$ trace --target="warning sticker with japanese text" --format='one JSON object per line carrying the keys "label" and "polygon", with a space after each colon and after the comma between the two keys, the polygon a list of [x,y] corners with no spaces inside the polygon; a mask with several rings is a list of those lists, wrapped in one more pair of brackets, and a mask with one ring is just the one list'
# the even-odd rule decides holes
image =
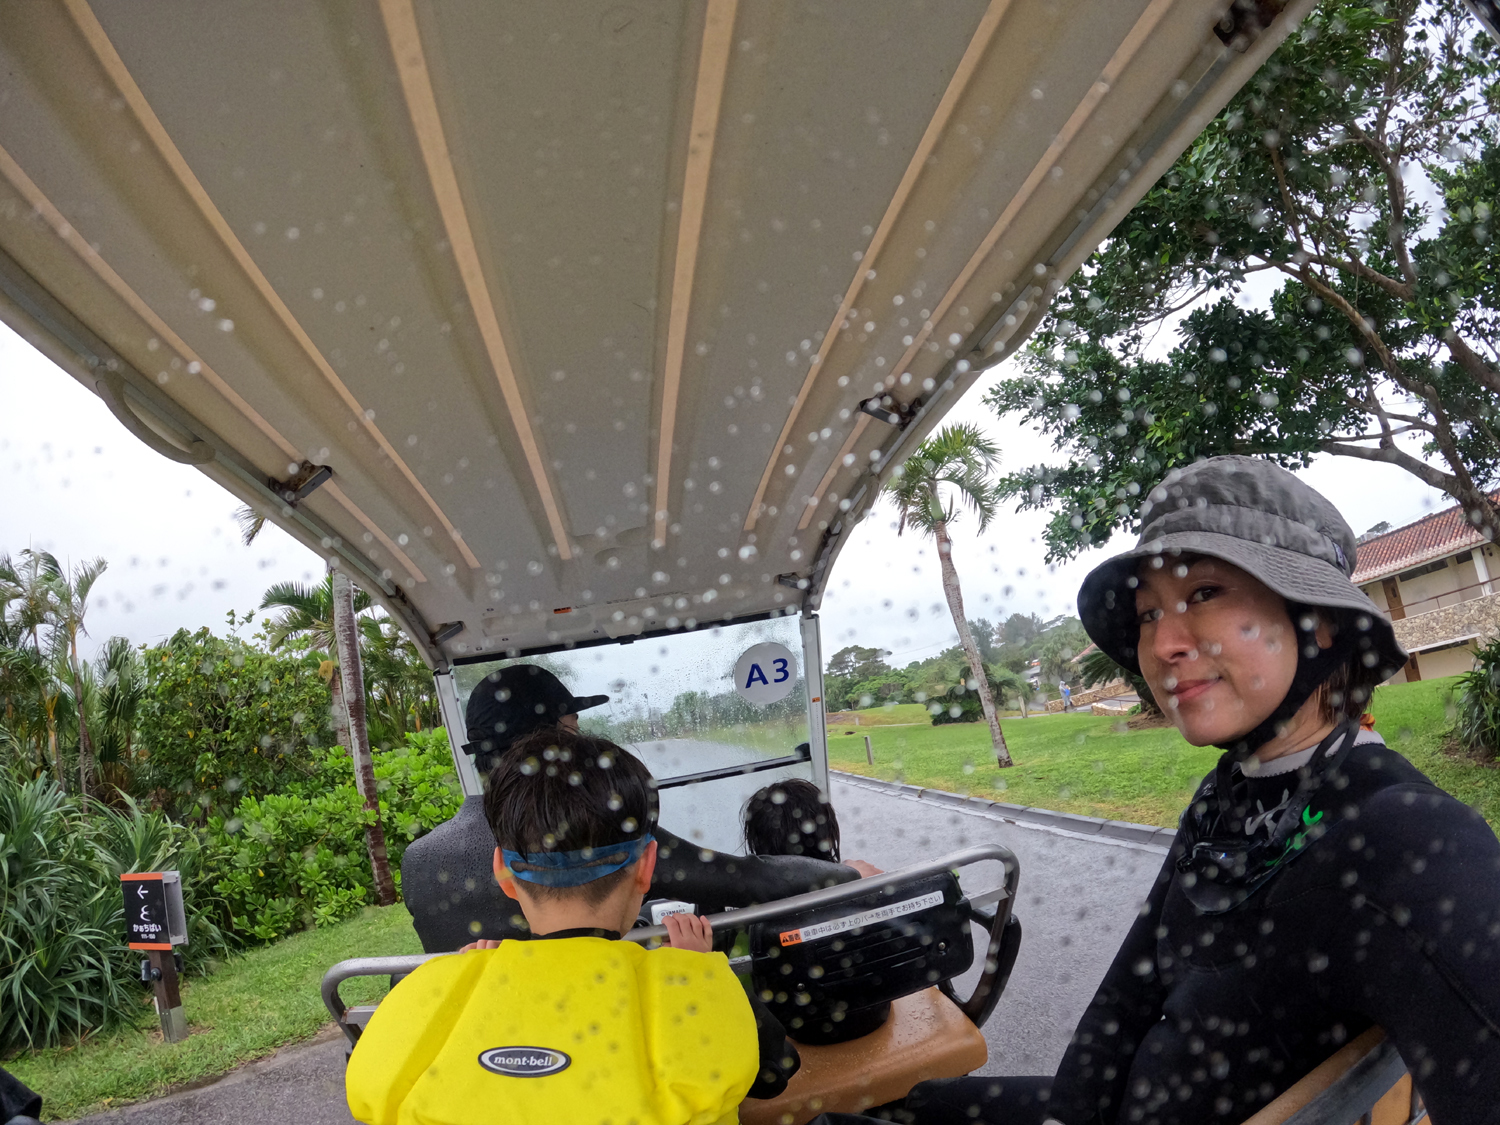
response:
{"label": "warning sticker with japanese text", "polygon": [[944,900],[943,892],[938,891],[900,902],[878,907],[861,913],[784,932],[779,935],[781,946],[788,946],[812,941],[839,933],[909,914],[934,906],[941,905]]}

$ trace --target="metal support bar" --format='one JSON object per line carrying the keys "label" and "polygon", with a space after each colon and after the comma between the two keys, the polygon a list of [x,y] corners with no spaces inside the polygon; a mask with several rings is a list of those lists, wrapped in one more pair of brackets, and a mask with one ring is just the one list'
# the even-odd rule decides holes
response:
{"label": "metal support bar", "polygon": [[434,957],[453,955],[448,952],[416,955],[357,958],[347,959],[336,964],[325,973],[321,986],[321,994],[326,1008],[352,1045],[358,1041],[358,1028],[346,1022],[345,1017],[347,1010],[339,994],[339,984],[356,976],[404,975]]}
{"label": "metal support bar", "polygon": [[803,744],[798,748],[801,752],[772,759],[764,759],[740,765],[721,767],[673,777],[656,783],[657,791],[721,779],[751,774],[803,763],[810,760],[811,754],[808,744]]}
{"label": "metal support bar", "polygon": [[467,728],[463,710],[459,703],[455,678],[450,669],[434,672],[435,693],[439,702],[440,712],[447,734],[455,770],[465,797],[483,796],[483,787],[472,757],[462,751],[461,747],[467,739]]}
{"label": "metal support bar", "polygon": [[1401,1077],[1407,1068],[1398,1051],[1389,1039],[1383,1039],[1328,1087],[1285,1121],[1284,1125],[1347,1125],[1367,1114]]}
{"label": "metal support bar", "polygon": [[[939,858],[875,876],[820,889],[773,902],[723,912],[707,917],[713,932],[742,929],[756,923],[776,920],[807,910],[832,906],[869,894],[873,888],[895,889],[898,884],[916,881],[932,875],[953,872],[962,867],[985,861],[1001,861],[1005,867],[1005,893],[1013,902],[1019,879],[1019,863],[1013,852],[1002,845],[993,843],[972,846]],[[625,940],[643,943],[666,938],[665,926],[638,927],[623,936]]]}
{"label": "metal support bar", "polygon": [[164,1041],[170,1043],[180,1042],[188,1038],[188,1030],[182,1006],[176,960],[176,951],[171,949],[158,950],[152,949],[147,954],[155,997],[155,1004],[159,1015]]}
{"label": "metal support bar", "polygon": [[804,681],[806,686],[810,757],[814,782],[825,799],[831,801],[831,794],[828,763],[827,726],[821,651],[820,622],[816,613],[804,611],[800,621],[803,646]]}
{"label": "metal support bar", "polygon": [[1500,43],[1500,3],[1495,0],[1464,0],[1465,4],[1473,15],[1481,24],[1491,37]]}

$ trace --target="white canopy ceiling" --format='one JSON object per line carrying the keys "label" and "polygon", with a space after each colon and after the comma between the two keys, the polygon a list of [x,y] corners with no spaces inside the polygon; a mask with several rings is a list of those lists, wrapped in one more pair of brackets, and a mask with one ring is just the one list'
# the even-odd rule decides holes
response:
{"label": "white canopy ceiling", "polygon": [[[0,315],[99,393],[142,440],[201,469],[339,565],[405,623],[433,662],[814,605],[845,528],[872,504],[882,479],[986,365],[1015,351],[1050,296],[1276,45],[1311,2],[1183,0],[683,0],[538,4],[515,0],[340,0],[190,4],[151,0],[12,0],[0,19]],[[887,396],[881,418],[859,409],[873,395]],[[319,466],[332,476],[297,499]]]}

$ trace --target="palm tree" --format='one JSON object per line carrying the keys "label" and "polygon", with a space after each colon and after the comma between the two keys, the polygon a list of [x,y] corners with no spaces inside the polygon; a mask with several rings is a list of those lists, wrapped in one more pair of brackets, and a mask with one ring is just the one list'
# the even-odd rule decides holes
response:
{"label": "palm tree", "polygon": [[438,718],[431,674],[411,643],[394,620],[387,617],[361,617],[359,626],[363,635],[362,656],[366,687],[373,723],[378,722],[382,735],[398,743],[408,728],[420,731],[437,724]]}
{"label": "palm tree", "polygon": [[965,507],[977,516],[981,533],[995,516],[1002,495],[991,476],[1000,456],[999,448],[973,424],[950,425],[923,443],[896,472],[885,488],[899,512],[898,535],[909,525],[936,541],[945,596],[971,673],[966,687],[979,695],[983,713],[990,727],[993,748],[1000,768],[1013,765],[999,722],[987,676],[965,614],[959,580],[952,559],[952,543],[948,530]]}
{"label": "palm tree", "polygon": [[349,716],[350,750],[354,758],[355,774],[365,802],[366,820],[365,834],[378,901],[382,905],[391,905],[396,899],[379,807],[366,723],[366,706],[360,651],[360,634],[356,612],[354,587],[343,569],[333,569],[330,575],[336,642],[340,665],[349,678],[345,700]]}
{"label": "palm tree", "polygon": [[1028,695],[1031,689],[1029,683],[1023,675],[997,664],[988,665],[991,690],[997,699],[1002,701],[1006,698],[1013,697],[1018,701],[1018,707],[1023,718],[1029,717],[1028,706]]}
{"label": "palm tree", "polygon": [[134,759],[133,737],[136,717],[146,692],[145,675],[140,655],[126,637],[114,636],[108,640],[95,661],[94,678],[98,685],[98,756],[102,778],[123,794],[130,788]]}
{"label": "palm tree", "polygon": [[317,588],[289,582],[273,585],[262,598],[261,609],[280,608],[283,612],[267,627],[267,641],[273,651],[294,637],[306,639],[311,646],[330,655],[328,667],[333,723],[337,739],[354,760],[356,782],[368,808],[374,808],[377,814],[365,829],[378,898],[383,906],[395,901],[394,883],[391,876],[383,830],[379,817],[366,725],[365,694],[358,642],[358,615],[369,609],[372,603],[367,593],[356,589],[340,571],[332,570]]}
{"label": "palm tree", "polygon": [[46,735],[45,717],[40,706],[43,685],[47,674],[44,664],[30,649],[10,643],[7,636],[0,644],[0,727],[8,737],[8,743],[13,753],[20,752],[25,756],[25,772],[32,777],[38,775],[34,763],[40,758],[40,772],[45,773],[49,767],[45,749]]}
{"label": "palm tree", "polygon": [[[320,585],[311,587],[292,582],[279,583],[266,590],[260,609],[281,609],[282,613],[270,623],[267,633],[268,646],[274,651],[291,639],[305,639],[314,650],[329,654],[329,659],[321,671],[330,686],[333,725],[336,741],[348,751],[351,746],[348,711],[345,699],[343,676],[339,665],[334,619],[333,577],[331,572]],[[368,595],[358,590],[354,595],[353,608],[356,614],[366,611],[372,606]],[[355,688],[363,695],[362,685]]]}
{"label": "palm tree", "polygon": [[1161,710],[1144,677],[1120,665],[1100,649],[1088,650],[1078,658],[1081,684],[1085,689],[1122,680],[1126,681],[1141,699],[1141,714],[1154,716],[1161,715]]}
{"label": "palm tree", "polygon": [[85,619],[90,591],[109,564],[102,557],[78,565],[70,577],[52,560],[56,573],[52,581],[55,591],[52,623],[66,659],[66,666],[70,675],[78,722],[79,767],[80,791],[85,798],[92,796],[96,780],[96,759],[86,720],[81,666],[78,654],[78,637],[86,634]]}
{"label": "palm tree", "polygon": [[49,756],[58,785],[66,789],[61,747],[58,736],[56,709],[60,693],[48,670],[51,665],[51,654],[44,651],[40,630],[52,626],[56,609],[57,583],[61,576],[61,567],[50,553],[27,548],[22,551],[19,566],[7,556],[0,559],[0,599],[5,602],[7,625],[15,635],[29,638],[33,662],[38,671],[36,686],[47,734]]}

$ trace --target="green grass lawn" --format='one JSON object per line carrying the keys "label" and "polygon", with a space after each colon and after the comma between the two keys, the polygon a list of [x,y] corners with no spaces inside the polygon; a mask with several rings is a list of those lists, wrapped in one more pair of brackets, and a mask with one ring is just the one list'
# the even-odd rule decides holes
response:
{"label": "green grass lawn", "polygon": [[[1003,723],[1015,767],[1002,771],[993,764],[988,728],[980,723],[937,726],[882,726],[890,712],[885,707],[863,712],[860,727],[847,722],[829,728],[830,763],[835,769],[1019,804],[1141,823],[1173,827],[1199,781],[1212,767],[1220,751],[1189,746],[1173,728],[1128,731],[1119,720],[1081,713],[1012,718]],[[1452,678],[1378,688],[1372,708],[1381,735],[1447,791],[1480,809],[1492,825],[1500,825],[1500,768],[1480,764],[1445,752]],[[874,751],[875,767],[867,766],[862,735],[870,734]],[[890,710],[921,710],[916,704]],[[875,721],[867,727],[863,716],[870,713]]]}
{"label": "green grass lawn", "polygon": [[[861,710],[830,713],[826,718],[830,737],[848,732],[865,733],[865,728],[873,726],[930,724],[931,716],[926,704],[911,703],[907,704],[885,704]],[[1020,715],[1020,711],[1000,711],[1001,718]],[[855,715],[860,719],[857,725],[853,722]]]}
{"label": "green grass lawn", "polygon": [[[222,1073],[284,1045],[308,1038],[330,1021],[318,991],[323,973],[335,962],[350,957],[421,953],[421,948],[404,905],[368,909],[344,923],[298,935],[229,960],[212,976],[185,980],[181,995],[191,1034],[184,1043],[162,1044],[159,1023],[143,986],[141,1006],[130,1025],[72,1046],[24,1054],[5,1062],[4,1066],[43,1097],[46,1120],[67,1119],[158,1093],[172,1086]],[[360,978],[340,988],[345,1003],[368,1002],[386,991],[386,978]]]}
{"label": "green grass lawn", "polygon": [[[930,723],[930,716],[925,705],[916,703],[880,705],[861,710],[831,713],[826,717],[831,738],[835,731],[855,730],[862,734],[867,727],[889,725],[905,725]],[[853,723],[856,715],[859,720],[858,726]]]}

